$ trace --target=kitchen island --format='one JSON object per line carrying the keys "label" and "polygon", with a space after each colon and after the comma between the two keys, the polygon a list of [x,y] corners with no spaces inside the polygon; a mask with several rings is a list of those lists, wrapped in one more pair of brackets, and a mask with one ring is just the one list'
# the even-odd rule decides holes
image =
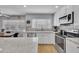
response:
{"label": "kitchen island", "polygon": [[38,38],[36,37],[31,37],[33,38],[29,37],[0,37],[0,53],[37,53],[38,51],[38,47],[37,49],[38,45]]}

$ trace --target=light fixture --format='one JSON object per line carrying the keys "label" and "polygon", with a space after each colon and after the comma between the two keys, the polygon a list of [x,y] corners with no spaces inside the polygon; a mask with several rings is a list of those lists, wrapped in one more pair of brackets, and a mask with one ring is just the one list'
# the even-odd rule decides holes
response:
{"label": "light fixture", "polygon": [[24,7],[27,7],[25,4]]}
{"label": "light fixture", "polygon": [[56,6],[57,9],[59,6]]}

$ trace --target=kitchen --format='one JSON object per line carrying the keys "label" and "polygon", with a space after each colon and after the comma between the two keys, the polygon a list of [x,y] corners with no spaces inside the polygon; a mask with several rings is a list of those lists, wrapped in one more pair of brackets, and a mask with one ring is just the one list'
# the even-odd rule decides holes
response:
{"label": "kitchen", "polygon": [[79,16],[77,15],[79,15],[78,11],[79,13],[79,6],[77,5],[0,5],[0,53],[79,53],[79,22],[78,20]]}

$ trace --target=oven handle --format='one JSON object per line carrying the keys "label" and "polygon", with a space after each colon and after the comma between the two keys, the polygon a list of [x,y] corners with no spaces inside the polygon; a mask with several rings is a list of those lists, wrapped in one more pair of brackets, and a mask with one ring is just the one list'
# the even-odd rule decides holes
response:
{"label": "oven handle", "polygon": [[64,39],[66,39],[58,35],[55,35],[60,38]]}

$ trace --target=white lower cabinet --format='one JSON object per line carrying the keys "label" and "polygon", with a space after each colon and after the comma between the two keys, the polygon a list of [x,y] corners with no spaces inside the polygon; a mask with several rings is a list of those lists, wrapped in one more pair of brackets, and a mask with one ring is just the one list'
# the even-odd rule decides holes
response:
{"label": "white lower cabinet", "polygon": [[37,32],[38,39],[38,43],[41,44],[55,44],[55,34],[51,32],[39,32],[38,34]]}
{"label": "white lower cabinet", "polygon": [[[77,44],[77,43],[70,40],[66,40],[66,52],[69,53],[79,53],[79,44]],[[75,40],[75,39],[74,38],[74,40]]]}

